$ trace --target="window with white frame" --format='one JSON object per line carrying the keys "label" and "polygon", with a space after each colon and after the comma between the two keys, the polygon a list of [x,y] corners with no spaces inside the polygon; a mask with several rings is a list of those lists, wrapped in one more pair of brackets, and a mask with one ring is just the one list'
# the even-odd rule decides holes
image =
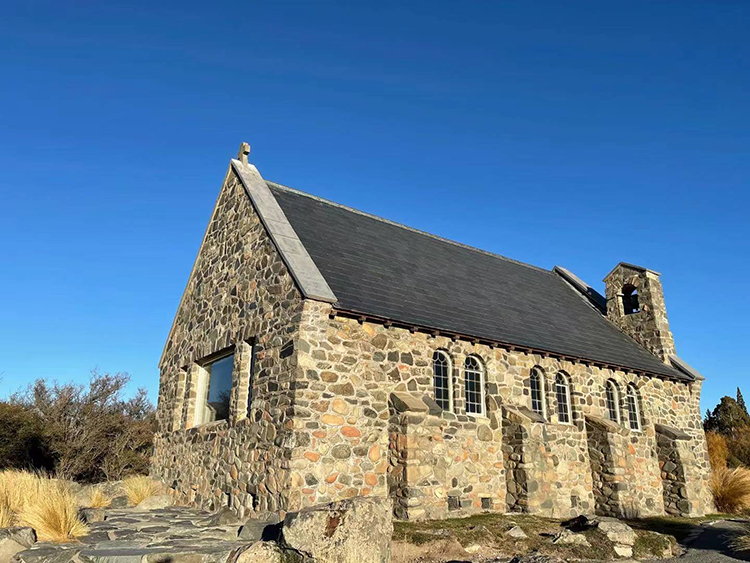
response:
{"label": "window with white frame", "polygon": [[558,373],[555,380],[555,389],[557,402],[558,422],[565,424],[571,423],[572,419],[570,387],[568,379],[566,375],[562,373]]}
{"label": "window with white frame", "polygon": [[605,389],[606,393],[606,403],[609,419],[619,425],[621,421],[620,410],[619,390],[616,383],[611,380],[607,380]]}
{"label": "window with white frame", "polygon": [[634,431],[641,431],[642,425],[638,393],[635,387],[632,383],[627,386],[626,403],[630,429]]}
{"label": "window with white frame", "polygon": [[199,423],[205,423],[222,420],[227,420],[229,416],[229,409],[232,386],[232,373],[234,365],[234,349],[219,357],[206,362],[202,366],[206,383],[199,415]]}
{"label": "window with white frame", "polygon": [[484,415],[484,410],[483,369],[477,358],[471,356],[465,359],[464,368],[465,400],[465,409],[467,414],[471,414]]}
{"label": "window with white frame", "polygon": [[533,368],[531,372],[530,379],[531,409],[536,413],[546,419],[545,388],[544,377],[541,371],[537,368]]}
{"label": "window with white frame", "polygon": [[434,396],[437,404],[445,411],[452,411],[451,368],[451,364],[450,359],[446,353],[441,351],[435,351],[433,355]]}
{"label": "window with white frame", "polygon": [[250,361],[247,388],[248,389],[247,398],[247,416],[249,417],[251,413],[255,380],[256,358],[256,340],[254,339],[249,343]]}

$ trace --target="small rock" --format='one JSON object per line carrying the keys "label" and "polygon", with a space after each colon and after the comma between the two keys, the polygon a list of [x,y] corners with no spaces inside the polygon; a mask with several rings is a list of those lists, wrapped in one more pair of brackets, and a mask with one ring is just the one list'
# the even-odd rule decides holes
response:
{"label": "small rock", "polygon": [[276,543],[272,542],[260,541],[253,544],[248,548],[240,553],[235,563],[285,563],[286,559],[284,553]]}
{"label": "small rock", "polygon": [[274,540],[278,538],[280,531],[279,521],[276,519],[262,520],[250,519],[238,529],[238,538],[244,541]]}
{"label": "small rock", "polygon": [[561,526],[572,531],[577,533],[585,531],[595,527],[598,525],[599,521],[594,518],[585,515],[581,515],[561,523]]}
{"label": "small rock", "polygon": [[9,536],[0,538],[0,562],[5,563],[10,562],[16,554],[27,549],[26,547]]}
{"label": "small rock", "polygon": [[222,526],[240,523],[239,519],[231,509],[227,507],[224,507],[201,523],[202,525],[211,526]]}
{"label": "small rock", "polygon": [[471,554],[475,554],[482,550],[482,546],[478,544],[474,544],[467,547],[464,547],[464,549],[467,553]]}
{"label": "small rock", "polygon": [[105,513],[104,509],[100,508],[84,508],[79,510],[79,516],[83,522],[90,524],[99,522],[103,522],[105,519]]}
{"label": "small rock", "polygon": [[111,502],[109,507],[114,509],[118,509],[127,508],[129,505],[129,501],[127,495],[121,495],[113,498]]}
{"label": "small rock", "polygon": [[573,532],[567,529],[563,529],[553,540],[553,543],[558,544],[569,545],[590,546],[590,543],[584,535]]}
{"label": "small rock", "polygon": [[625,523],[614,520],[612,521],[604,521],[599,523],[598,530],[605,534],[608,539],[613,543],[617,545],[632,546],[634,545],[636,539],[636,535],[633,529]]}
{"label": "small rock", "polygon": [[528,537],[526,533],[518,526],[514,526],[504,534],[516,539],[523,539]]}
{"label": "small rock", "polygon": [[0,540],[4,538],[9,538],[27,548],[31,547],[36,543],[37,539],[36,533],[34,529],[30,527],[12,527],[8,528],[0,529]]}
{"label": "small rock", "polygon": [[169,495],[165,494],[156,495],[146,498],[135,507],[142,510],[148,510],[161,509],[169,507],[173,505],[173,500]]}
{"label": "small rock", "polygon": [[619,557],[630,558],[633,556],[633,550],[632,546],[626,545],[618,545],[620,544],[614,546],[614,551]]}

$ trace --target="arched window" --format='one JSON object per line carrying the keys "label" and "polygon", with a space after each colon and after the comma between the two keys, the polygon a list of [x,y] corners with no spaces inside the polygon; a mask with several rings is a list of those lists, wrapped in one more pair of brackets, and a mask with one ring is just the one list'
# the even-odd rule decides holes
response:
{"label": "arched window", "polygon": [[483,370],[479,361],[474,357],[466,357],[464,365],[464,374],[465,392],[466,414],[484,414],[484,409]]}
{"label": "arched window", "polygon": [[447,354],[441,351],[435,351],[433,355],[434,393],[435,400],[442,410],[448,411],[452,411],[451,372],[451,363]]}
{"label": "arched window", "polygon": [[627,315],[640,312],[640,307],[638,293],[637,289],[632,284],[626,284],[622,290],[622,297],[624,314]]}
{"label": "arched window", "polygon": [[561,372],[557,374],[555,381],[555,387],[557,402],[558,422],[566,424],[571,423],[572,417],[570,395],[570,388],[568,378]]}
{"label": "arched window", "polygon": [[609,379],[606,383],[606,403],[609,419],[619,425],[621,421],[620,410],[620,405],[619,390],[616,383]]}
{"label": "arched window", "polygon": [[633,384],[629,384],[627,387],[626,403],[628,414],[630,429],[634,431],[640,431],[642,427],[638,394],[637,390]]}
{"label": "arched window", "polygon": [[546,419],[545,389],[544,376],[537,368],[533,368],[531,372],[530,379],[531,409],[536,413]]}

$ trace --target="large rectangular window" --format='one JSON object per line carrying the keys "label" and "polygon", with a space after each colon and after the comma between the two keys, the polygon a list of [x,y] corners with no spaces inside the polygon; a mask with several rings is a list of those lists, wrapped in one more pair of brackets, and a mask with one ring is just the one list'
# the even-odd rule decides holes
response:
{"label": "large rectangular window", "polygon": [[208,379],[208,386],[203,421],[205,423],[220,420],[227,420],[229,416],[229,409],[232,386],[232,374],[234,363],[234,354],[232,353],[204,365]]}

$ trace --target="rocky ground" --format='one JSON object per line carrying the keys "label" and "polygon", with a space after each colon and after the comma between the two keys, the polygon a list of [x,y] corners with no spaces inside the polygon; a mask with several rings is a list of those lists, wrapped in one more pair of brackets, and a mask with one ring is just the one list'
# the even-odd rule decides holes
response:
{"label": "rocky ground", "polygon": [[704,523],[687,519],[654,519],[626,523],[612,518],[582,517],[564,522],[527,515],[486,514],[467,518],[414,523],[397,522],[392,528],[389,504],[381,500],[361,498],[322,506],[287,515],[283,522],[252,520],[240,523],[227,508],[213,514],[190,508],[172,506],[168,495],[151,496],[133,509],[117,497],[111,508],[83,508],[80,513],[89,525],[89,533],[78,541],[64,544],[37,542],[33,530],[26,528],[0,529],[0,563],[385,563],[391,550],[393,563],[435,562],[442,561],[485,563],[493,562],[548,563],[576,560],[592,561],[646,559],[666,561],[702,561],[718,563],[749,559],[731,548],[732,533],[746,529],[747,523],[721,521]]}
{"label": "rocky ground", "polygon": [[227,508],[213,514],[185,507],[165,506],[168,497],[157,496],[148,499],[134,508],[90,508],[80,510],[89,527],[89,533],[74,542],[62,543],[37,542],[32,528],[0,528],[0,563],[350,563],[383,563],[389,554],[392,531],[391,515],[392,507],[381,499],[358,498],[287,514],[282,522],[255,520],[239,522]]}

